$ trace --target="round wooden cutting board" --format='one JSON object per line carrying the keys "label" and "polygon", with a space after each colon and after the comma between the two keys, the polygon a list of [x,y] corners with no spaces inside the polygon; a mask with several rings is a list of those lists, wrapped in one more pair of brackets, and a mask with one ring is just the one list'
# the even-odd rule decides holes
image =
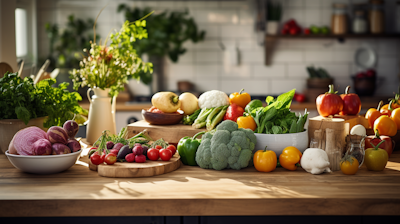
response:
{"label": "round wooden cutting board", "polygon": [[177,152],[169,161],[163,161],[160,159],[157,161],[146,160],[146,163],[139,163],[117,162],[112,165],[101,164],[97,166],[97,171],[100,176],[107,177],[146,177],[164,174],[175,170],[179,168],[181,164],[180,157]]}

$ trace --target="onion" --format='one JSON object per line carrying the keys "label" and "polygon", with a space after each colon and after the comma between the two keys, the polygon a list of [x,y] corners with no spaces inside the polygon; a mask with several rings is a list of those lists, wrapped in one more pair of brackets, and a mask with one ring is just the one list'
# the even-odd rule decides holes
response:
{"label": "onion", "polygon": [[[39,128],[35,126],[31,126],[23,129],[19,131],[14,135],[13,139],[10,144],[9,149],[13,148],[13,151],[15,148],[16,153],[22,155],[35,155],[37,152],[35,145],[39,146],[40,144],[35,144],[37,141],[43,139],[48,141],[47,135],[46,132]],[[51,149],[51,145],[50,143],[50,147]]]}
{"label": "onion", "polygon": [[181,94],[180,93],[179,100],[181,103],[180,109],[183,111],[184,111],[184,115],[188,115],[193,114],[198,108],[199,110],[198,99],[194,94],[193,94],[189,92],[185,92]]}

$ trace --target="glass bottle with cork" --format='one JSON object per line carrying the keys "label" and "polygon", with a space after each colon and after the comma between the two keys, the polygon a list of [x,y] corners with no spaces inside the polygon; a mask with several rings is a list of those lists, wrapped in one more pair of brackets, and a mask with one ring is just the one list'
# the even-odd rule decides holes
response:
{"label": "glass bottle with cork", "polygon": [[369,20],[370,28],[370,33],[375,34],[379,34],[384,32],[384,23],[383,0],[370,0]]}

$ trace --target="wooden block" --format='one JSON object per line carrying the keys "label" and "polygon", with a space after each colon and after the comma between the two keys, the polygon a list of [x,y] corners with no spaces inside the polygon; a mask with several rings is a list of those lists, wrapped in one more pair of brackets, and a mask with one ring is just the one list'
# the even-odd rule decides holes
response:
{"label": "wooden block", "polygon": [[142,119],[141,121],[136,122],[128,125],[127,128],[128,134],[128,138],[132,137],[145,129],[147,129],[149,136],[155,140],[162,138],[166,141],[170,143],[178,143],[181,138],[187,136],[194,136],[196,133],[207,130],[205,128],[201,129],[196,129],[189,125],[178,124],[172,125],[152,125]]}

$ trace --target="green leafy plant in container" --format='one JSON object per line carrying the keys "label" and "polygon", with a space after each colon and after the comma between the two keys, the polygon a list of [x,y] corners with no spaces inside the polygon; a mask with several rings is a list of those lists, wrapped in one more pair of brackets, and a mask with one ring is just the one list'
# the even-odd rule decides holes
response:
{"label": "green leafy plant in container", "polygon": [[[190,40],[194,43],[204,40],[205,35],[205,31],[200,31],[197,26],[193,18],[189,17],[188,10],[184,11],[171,11],[173,12],[164,11],[159,13],[155,13],[146,19],[148,27],[147,30],[148,34],[148,38],[139,40],[132,43],[133,48],[136,49],[139,56],[146,54],[152,59],[167,56],[174,62],[178,62],[180,56],[184,54],[187,50],[183,45],[186,42]],[[152,11],[150,8],[146,8],[142,9],[138,8],[130,8],[124,4],[119,4],[117,11],[119,12],[123,12],[127,21],[134,21],[148,14]],[[152,81],[152,75],[149,73],[144,71],[140,73],[141,79],[144,84],[150,84]]]}

